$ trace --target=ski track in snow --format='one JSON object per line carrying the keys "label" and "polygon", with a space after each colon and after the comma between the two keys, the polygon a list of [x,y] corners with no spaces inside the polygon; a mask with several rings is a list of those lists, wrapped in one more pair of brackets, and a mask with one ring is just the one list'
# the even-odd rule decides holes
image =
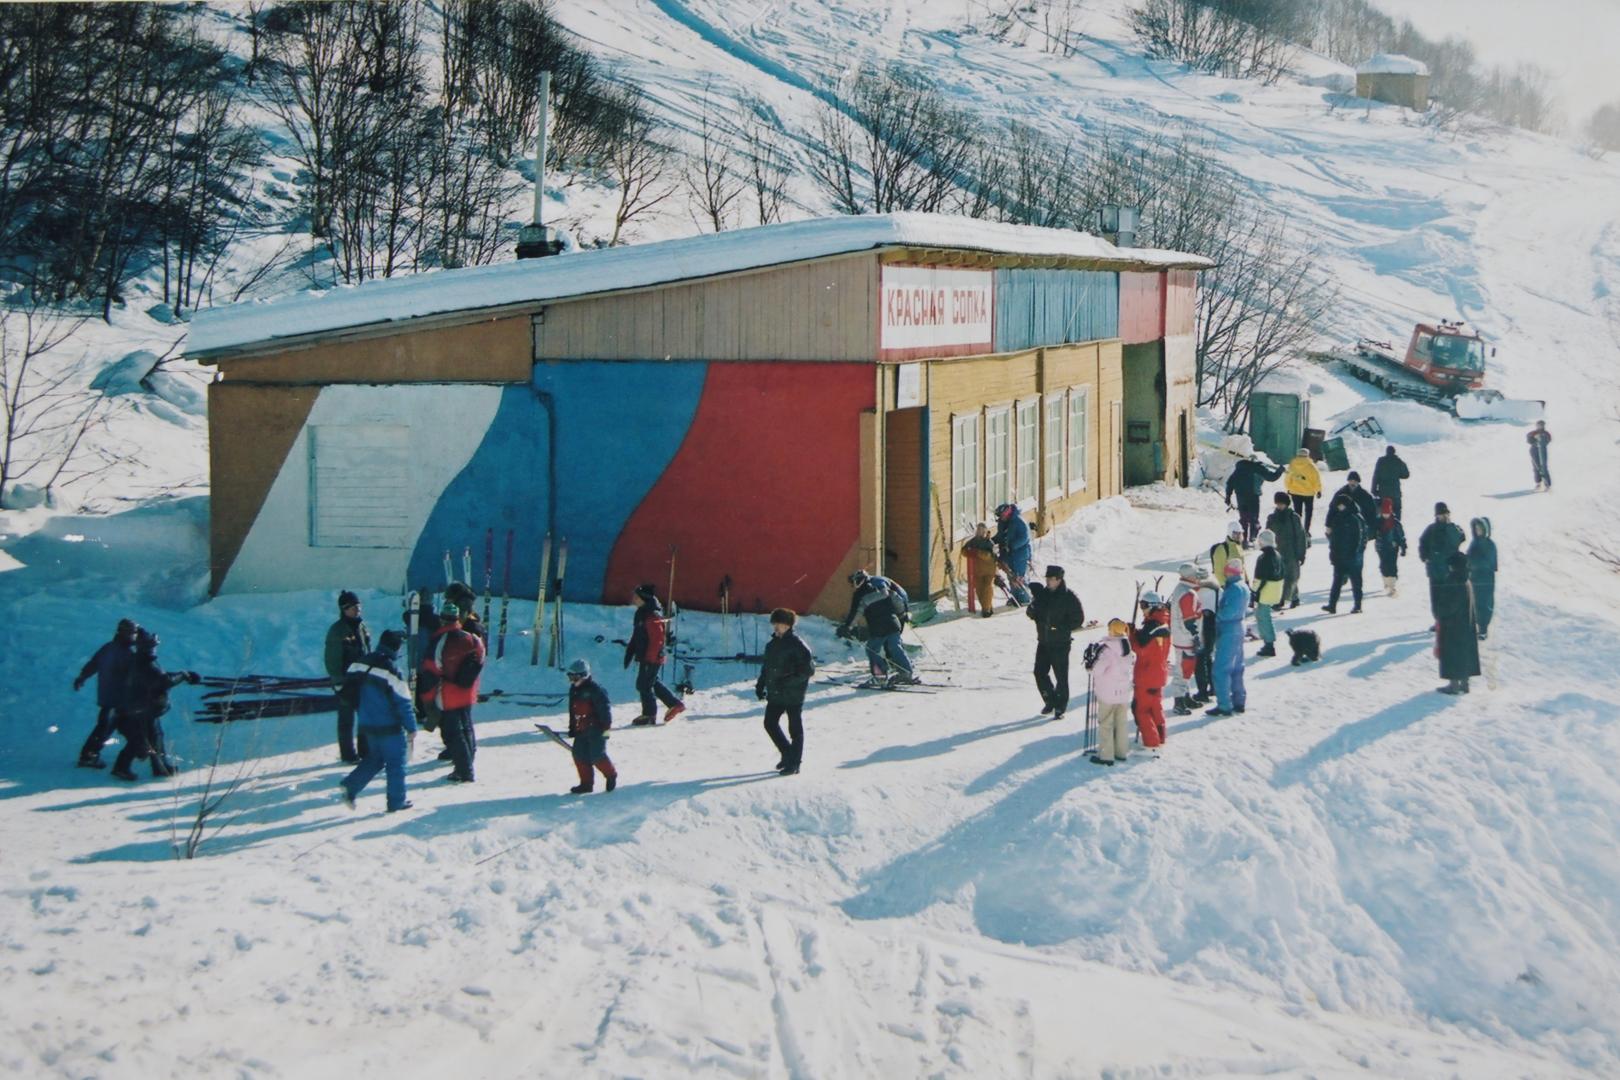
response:
{"label": "ski track in snow", "polygon": [[[211,671],[311,671],[330,612],[327,594],[221,598],[198,606],[206,531],[200,499],[109,515],[65,515],[2,545],[19,567],[0,574],[5,653],[22,676],[0,691],[0,978],[7,987],[0,1069],[17,1076],[696,1075],[732,1076],[1611,1076],[1620,1070],[1620,872],[1613,855],[1620,810],[1620,674],[1613,659],[1620,583],[1590,552],[1620,531],[1620,482],[1612,474],[1620,383],[1620,170],[1531,136],[1435,139],[1388,110],[1329,110],[1318,90],[1223,81],[1131,54],[1113,4],[1098,4],[1081,54],[1065,61],[961,32],[966,19],[915,0],[774,4],[652,0],[558,10],[568,25],[617,55],[677,126],[690,127],[708,77],[758,93],[775,116],[802,129],[824,87],[865,57],[916,62],[975,105],[1046,126],[1185,123],[1205,132],[1255,187],[1321,239],[1346,289],[1343,334],[1406,337],[1414,317],[1465,312],[1500,345],[1492,376],[1508,394],[1548,399],[1556,493],[1532,496],[1522,430],[1418,416],[1316,368],[1321,415],[1375,413],[1407,430],[1409,544],[1397,599],[1370,588],[1366,614],[1326,616],[1327,559],[1318,528],[1299,609],[1278,622],[1320,631],[1326,655],[1311,668],[1251,659],[1246,716],[1173,718],[1165,756],[1100,770],[1078,756],[1084,673],[1065,721],[1035,715],[1027,621],[947,617],[922,631],[921,667],[941,693],[870,694],[826,680],[861,663],[819,620],[807,630],[823,665],[807,711],[806,772],[776,779],[747,665],[702,663],[691,714],[668,728],[615,734],[620,790],[571,799],[572,763],[517,706],[480,706],[479,784],[444,787],[431,735],[417,745],[410,814],[384,817],[377,783],[353,816],[336,804],[329,715],[226,728],[225,759],[261,762],[200,861],[171,860],[172,835],[196,800],[198,773],[128,787],[67,765],[94,711],[64,683],[123,613],[161,631],[166,663]],[[1036,545],[1035,562],[1064,562],[1094,618],[1126,613],[1136,580],[1162,575],[1218,537],[1225,519],[1216,496],[1154,488],[1100,503]],[[1459,700],[1438,696],[1417,537],[1436,498],[1494,521],[1502,558],[1497,620],[1482,659],[1499,681]],[[689,616],[684,634],[703,655],[756,650],[760,620]],[[523,637],[486,685],[556,693],[558,674],[526,667]],[[571,641],[624,635],[626,610],[570,608]],[[201,762],[219,729],[185,722],[186,689],[167,725],[180,754]],[[624,718],[635,706],[614,645],[587,646]],[[191,435],[157,477],[167,485],[197,474],[205,458]],[[1384,443],[1349,435],[1352,462],[1366,472]],[[391,616],[393,597],[366,596],[374,626]]]}

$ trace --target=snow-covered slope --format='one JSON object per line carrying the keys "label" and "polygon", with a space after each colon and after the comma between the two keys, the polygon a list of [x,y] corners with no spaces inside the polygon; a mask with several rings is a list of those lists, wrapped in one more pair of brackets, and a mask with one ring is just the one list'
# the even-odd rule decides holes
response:
{"label": "snow-covered slope", "polygon": [[[1321,370],[1316,416],[1379,414],[1413,467],[1406,514],[1413,544],[1434,500],[1494,521],[1503,566],[1485,679],[1460,700],[1438,695],[1421,567],[1404,559],[1400,597],[1370,596],[1365,615],[1325,616],[1326,549],[1312,549],[1302,607],[1280,622],[1322,634],[1322,664],[1252,659],[1245,716],[1177,720],[1164,757],[1101,770],[1078,755],[1081,709],[1055,723],[1035,714],[1029,623],[1014,613],[924,627],[920,664],[939,692],[866,695],[840,682],[860,666],[823,624],[811,630],[823,667],[810,701],[805,772],[779,780],[745,665],[700,662],[690,717],[610,740],[624,783],[614,794],[569,799],[570,759],[535,733],[530,709],[481,706],[478,784],[442,785],[433,736],[418,743],[411,814],[384,817],[375,787],[352,816],[336,802],[330,716],[226,729],[225,758],[259,763],[199,861],[171,861],[171,841],[197,801],[198,773],[131,788],[69,765],[94,711],[70,677],[125,612],[160,631],[168,664],[213,672],[315,672],[330,596],[231,597],[194,606],[205,569],[205,509],[198,500],[155,501],[126,514],[64,517],[4,546],[2,649],[12,673],[0,696],[0,977],[6,986],[0,1068],[25,1076],[679,1075],[788,1076],[1608,1076],[1620,1071],[1619,757],[1620,666],[1613,657],[1620,580],[1592,554],[1620,528],[1620,480],[1613,476],[1620,361],[1620,173],[1547,139],[1440,139],[1393,109],[1351,110],[1299,83],[1263,88],[1183,73],[1136,57],[1108,3],[1093,10],[1084,55],[1068,60],[962,33],[969,11],[913,0],[790,5],[626,2],[558,5],[566,22],[650,82],[671,116],[688,113],[705,75],[759,94],[798,124],[827,76],[866,55],[904,55],[982,106],[1048,123],[1198,124],[1261,191],[1323,243],[1346,288],[1344,333],[1403,336],[1413,318],[1463,314],[1499,342],[1499,386],[1548,401],[1556,490],[1534,495],[1520,429],[1461,423],[1378,402]],[[1224,531],[1217,497],[1153,488],[1100,504],[1037,546],[1036,561],[1066,564],[1092,618],[1127,614],[1135,582],[1165,575]],[[604,671],[622,723],[635,711],[617,648],[625,610],[570,610],[570,646]],[[753,648],[759,619],[704,619],[686,635],[706,656]],[[523,638],[485,687],[558,691],[557,673],[529,668]],[[187,690],[168,724],[176,750],[194,764],[210,753],[217,728],[186,722]],[[1366,471],[1383,445],[1351,436],[1352,463]],[[391,621],[397,600],[369,595],[372,624]]]}

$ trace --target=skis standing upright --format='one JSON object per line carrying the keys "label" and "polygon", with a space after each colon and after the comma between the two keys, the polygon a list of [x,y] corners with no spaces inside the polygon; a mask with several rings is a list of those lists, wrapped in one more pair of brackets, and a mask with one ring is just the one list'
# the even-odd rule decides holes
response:
{"label": "skis standing upright", "polygon": [[671,545],[669,559],[670,570],[668,592],[668,612],[665,622],[668,647],[665,652],[664,659],[667,681],[673,682],[678,670],[675,656],[678,645],[676,627],[678,611],[676,605],[674,592],[676,563],[678,549],[677,545]]}
{"label": "skis standing upright", "polygon": [[485,561],[486,571],[484,583],[484,596],[482,620],[485,627],[490,626],[491,608],[491,597],[493,576],[494,528],[490,527],[486,530]]}
{"label": "skis standing upright", "polygon": [[551,532],[546,532],[543,542],[535,614],[532,631],[531,666],[538,666],[540,661],[541,639],[544,630],[546,603],[551,556],[552,539]]}
{"label": "skis standing upright", "polygon": [[566,566],[568,554],[568,541],[566,537],[561,537],[559,545],[557,567],[553,595],[553,623],[551,649],[552,666],[560,668],[564,665],[565,642],[564,627],[564,595]]}
{"label": "skis standing upright", "polygon": [[464,548],[462,560],[463,578],[464,582],[468,585],[469,590],[472,588],[473,576],[472,549],[470,545]]}
{"label": "skis standing upright", "polygon": [[720,584],[719,591],[721,623],[723,644],[722,653],[729,655],[732,651],[730,636],[730,617],[731,605],[730,601],[731,581],[729,574],[724,576]]}
{"label": "skis standing upright", "polygon": [[[496,659],[504,658],[505,643],[507,630],[511,580],[511,571],[514,541],[514,532],[509,528],[506,543],[506,558],[503,579],[503,592],[500,607]],[[487,616],[489,599],[486,591],[486,618]]]}
{"label": "skis standing upright", "polygon": [[454,581],[454,572],[451,552],[448,548],[444,550],[443,561],[445,577],[447,586]]}
{"label": "skis standing upright", "polygon": [[407,672],[407,681],[413,703],[415,702],[416,664],[409,662],[415,650],[420,618],[420,593],[415,590],[410,590],[406,600],[406,616],[407,638],[406,650]]}

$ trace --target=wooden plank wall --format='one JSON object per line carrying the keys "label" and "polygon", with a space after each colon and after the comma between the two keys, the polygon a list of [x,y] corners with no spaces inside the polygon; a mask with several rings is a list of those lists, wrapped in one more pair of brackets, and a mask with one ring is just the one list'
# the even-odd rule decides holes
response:
{"label": "wooden plank wall", "polygon": [[1119,273],[1110,271],[1006,269],[996,271],[995,318],[995,349],[1001,353],[1042,346],[1114,338],[1119,334]]}
{"label": "wooden plank wall", "polygon": [[535,359],[678,360],[875,360],[877,349],[878,261],[873,253],[798,264],[692,283],[549,304],[534,326]]}
{"label": "wooden plank wall", "polygon": [[431,382],[528,382],[532,366],[529,316],[517,315],[492,320],[404,332],[397,331],[324,342],[284,351],[247,357],[223,358],[218,362],[223,380],[270,384],[317,384]]}

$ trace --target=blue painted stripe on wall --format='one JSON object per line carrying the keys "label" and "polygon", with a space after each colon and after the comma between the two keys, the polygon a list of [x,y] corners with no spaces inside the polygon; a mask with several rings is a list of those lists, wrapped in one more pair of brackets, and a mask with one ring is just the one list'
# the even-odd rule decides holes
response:
{"label": "blue painted stripe on wall", "polygon": [[1009,269],[995,271],[995,349],[999,352],[1118,337],[1119,322],[1119,276],[1116,272],[1098,271]]}
{"label": "blue painted stripe on wall", "polygon": [[534,385],[551,394],[557,409],[557,532],[568,538],[570,547],[566,591],[569,598],[590,602],[628,602],[628,597],[602,597],[609,556],[628,519],[665,471],[685,439],[703,394],[709,364],[702,362],[598,362],[566,361],[535,366]]}

